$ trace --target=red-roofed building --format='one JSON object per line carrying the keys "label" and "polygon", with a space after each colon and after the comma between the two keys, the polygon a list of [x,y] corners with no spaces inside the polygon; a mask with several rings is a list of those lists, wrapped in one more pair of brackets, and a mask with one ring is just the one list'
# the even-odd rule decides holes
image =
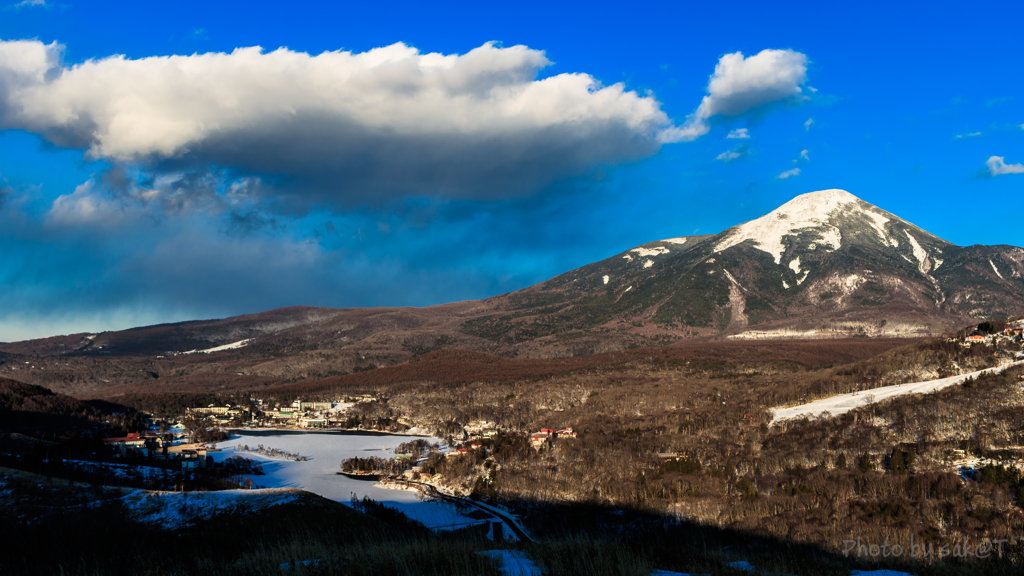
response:
{"label": "red-roofed building", "polygon": [[563,437],[575,439],[577,437],[577,433],[570,427],[567,427],[563,429],[556,432],[559,437]]}
{"label": "red-roofed building", "polygon": [[126,454],[129,450],[135,450],[146,451],[146,439],[141,437],[140,433],[130,433],[125,437],[104,438],[102,442],[117,449],[122,455]]}

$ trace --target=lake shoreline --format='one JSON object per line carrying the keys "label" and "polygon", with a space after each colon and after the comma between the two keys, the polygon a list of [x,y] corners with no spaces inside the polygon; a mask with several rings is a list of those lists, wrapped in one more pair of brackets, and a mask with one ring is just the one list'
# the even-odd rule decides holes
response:
{"label": "lake shoreline", "polygon": [[308,429],[308,430],[288,428],[226,428],[224,429],[233,434],[244,434],[254,436],[287,435],[296,434],[331,434],[351,436],[405,436],[413,438],[433,438],[433,436],[426,434],[413,434],[401,432],[389,432],[370,430],[346,429]]}

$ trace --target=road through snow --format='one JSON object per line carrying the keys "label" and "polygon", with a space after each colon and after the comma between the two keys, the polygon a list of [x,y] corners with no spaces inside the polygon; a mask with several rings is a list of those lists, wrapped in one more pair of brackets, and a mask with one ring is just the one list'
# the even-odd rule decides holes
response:
{"label": "road through snow", "polygon": [[826,412],[833,416],[839,415],[856,408],[906,394],[924,394],[962,383],[968,377],[976,377],[984,373],[999,372],[1011,367],[1024,364],[1024,360],[966,374],[924,382],[895,385],[866,390],[860,392],[838,395],[797,406],[775,409],[772,424],[784,420],[806,416],[813,417]]}

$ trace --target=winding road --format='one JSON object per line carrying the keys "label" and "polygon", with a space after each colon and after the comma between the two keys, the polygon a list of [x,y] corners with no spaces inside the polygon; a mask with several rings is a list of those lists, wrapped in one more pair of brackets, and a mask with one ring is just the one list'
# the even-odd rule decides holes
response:
{"label": "winding road", "polygon": [[413,481],[405,480],[390,479],[389,482],[393,482],[423,489],[429,495],[434,498],[467,504],[479,509],[499,519],[523,542],[535,542],[524,530],[522,530],[518,525],[510,516],[498,510],[491,506],[481,504],[471,499],[446,495],[437,490],[433,485]]}

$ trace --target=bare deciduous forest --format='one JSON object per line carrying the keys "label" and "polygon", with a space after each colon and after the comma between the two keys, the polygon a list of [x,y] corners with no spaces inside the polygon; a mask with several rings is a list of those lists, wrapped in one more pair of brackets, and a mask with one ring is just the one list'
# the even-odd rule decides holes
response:
{"label": "bare deciduous forest", "polygon": [[[1024,407],[1019,368],[924,396],[912,396],[866,406],[837,418],[789,421],[771,426],[771,407],[886,385],[925,380],[996,365],[993,347],[964,348],[940,338],[896,347],[852,363],[829,362],[828,349],[833,345],[847,359],[857,343],[790,343],[715,347],[706,354],[630,354],[618,361],[561,371],[549,368],[542,376],[502,370],[509,362],[477,357],[459,359],[478,363],[465,372],[446,372],[444,361],[430,377],[415,365],[278,388],[277,394],[376,393],[378,401],[359,406],[362,417],[427,425],[459,442],[464,424],[486,419],[505,431],[497,437],[478,440],[490,451],[428,460],[424,474],[446,484],[522,507],[567,501],[659,511],[705,524],[838,549],[849,537],[891,542],[1005,539],[1020,547],[1017,534],[1024,525],[1021,484],[1016,468],[981,467],[973,480],[959,475],[955,461],[973,459],[977,462],[1019,461],[1024,453]],[[532,448],[524,433],[568,426],[580,433],[577,439],[555,439]]]}

